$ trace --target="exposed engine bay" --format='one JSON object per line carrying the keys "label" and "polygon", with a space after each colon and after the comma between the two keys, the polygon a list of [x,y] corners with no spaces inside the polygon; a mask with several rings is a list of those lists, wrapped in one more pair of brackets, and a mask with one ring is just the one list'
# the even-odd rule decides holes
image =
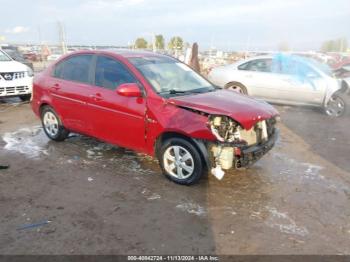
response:
{"label": "exposed engine bay", "polygon": [[264,152],[254,155],[244,154],[245,150],[247,153],[249,148],[267,144],[270,138],[274,135],[276,119],[273,118],[257,122],[251,129],[247,130],[243,128],[236,122],[228,116],[212,115],[208,117],[208,124],[213,134],[217,138],[218,142],[209,144],[209,150],[213,164],[212,173],[219,179],[223,178],[224,173],[222,169],[240,168],[241,167],[251,165],[270,149],[270,148],[263,146]]}

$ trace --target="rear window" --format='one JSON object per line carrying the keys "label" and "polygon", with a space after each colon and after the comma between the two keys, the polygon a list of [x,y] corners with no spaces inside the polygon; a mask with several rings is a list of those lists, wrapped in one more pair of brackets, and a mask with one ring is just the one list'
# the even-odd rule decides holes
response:
{"label": "rear window", "polygon": [[76,56],[70,57],[66,59],[58,64],[56,66],[53,73],[53,77],[54,77],[70,81],[72,81],[84,83],[89,83],[89,75],[92,58],[92,55],[80,55]]}

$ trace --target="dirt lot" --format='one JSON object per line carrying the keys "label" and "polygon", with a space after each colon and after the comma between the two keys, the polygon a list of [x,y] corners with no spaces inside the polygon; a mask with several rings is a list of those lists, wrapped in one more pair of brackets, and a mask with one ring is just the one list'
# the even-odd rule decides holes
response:
{"label": "dirt lot", "polygon": [[[28,104],[19,104],[16,99],[0,101],[0,164],[10,164],[10,169],[0,171],[0,254],[209,254],[350,254],[350,145],[350,118],[331,119],[312,109],[305,108],[279,107],[283,120],[280,125],[281,137],[274,149],[250,169],[228,172],[221,182],[210,174],[197,185],[189,187],[177,185],[165,179],[161,174],[156,161],[131,151],[105,144],[89,138],[75,135],[64,142],[58,143],[50,141],[44,135],[38,120],[32,113]],[[33,228],[18,230],[21,226],[49,220],[48,224]]]}

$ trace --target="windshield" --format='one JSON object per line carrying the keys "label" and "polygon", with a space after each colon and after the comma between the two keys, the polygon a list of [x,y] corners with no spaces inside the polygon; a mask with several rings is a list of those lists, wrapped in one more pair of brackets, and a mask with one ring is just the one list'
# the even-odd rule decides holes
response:
{"label": "windshield", "polygon": [[165,57],[145,57],[141,58],[129,58],[129,60],[145,77],[150,83],[158,94],[165,96],[170,96],[180,94],[201,93],[215,90],[215,88],[206,80],[190,68],[174,59]]}
{"label": "windshield", "polygon": [[11,61],[11,59],[7,56],[9,55],[7,55],[2,51],[0,49],[0,61]]}
{"label": "windshield", "polygon": [[6,50],[6,53],[13,59],[17,61],[20,61],[25,62],[25,60],[23,56],[21,54],[14,50]]}
{"label": "windshield", "polygon": [[326,75],[331,76],[333,75],[331,68],[326,64],[318,62],[317,60],[313,59],[307,59],[309,62],[311,64],[319,70],[326,74]]}

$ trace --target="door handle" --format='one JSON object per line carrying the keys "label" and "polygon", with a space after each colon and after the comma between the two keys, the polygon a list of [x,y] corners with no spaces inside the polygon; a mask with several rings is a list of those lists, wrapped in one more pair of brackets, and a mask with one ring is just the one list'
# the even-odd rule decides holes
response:
{"label": "door handle", "polygon": [[59,84],[55,83],[57,84],[54,84],[51,88],[57,91],[58,90],[61,88]]}
{"label": "door handle", "polygon": [[100,93],[97,93],[93,95],[89,95],[91,96],[89,97],[95,101],[99,101],[103,100],[103,99]]}

